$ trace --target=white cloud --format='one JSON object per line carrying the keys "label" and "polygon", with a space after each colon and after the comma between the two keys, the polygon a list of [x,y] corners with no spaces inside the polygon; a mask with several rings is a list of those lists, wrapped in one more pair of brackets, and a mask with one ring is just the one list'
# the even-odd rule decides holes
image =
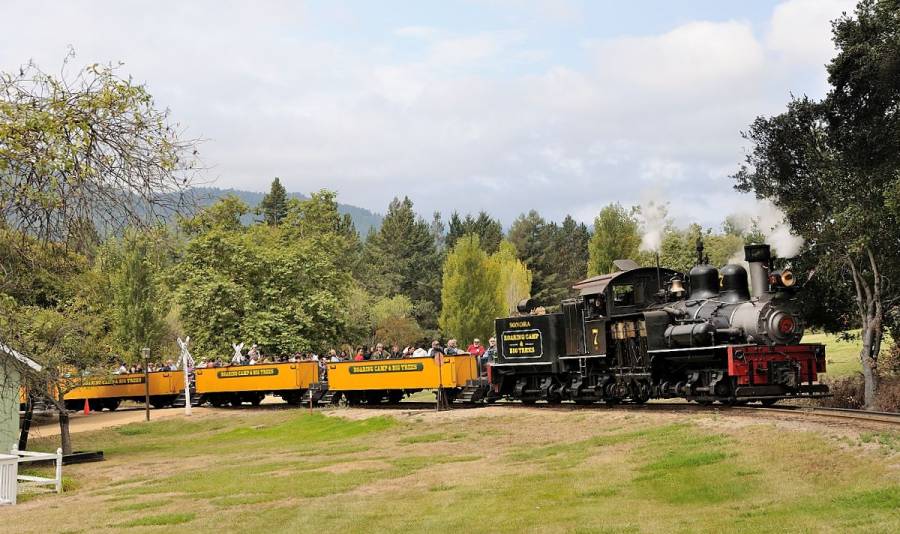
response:
{"label": "white cloud", "polygon": [[790,63],[820,66],[828,62],[834,54],[835,50],[831,38],[831,22],[843,12],[852,13],[858,0],[788,0],[775,7],[766,39],[766,45],[784,60]]}
{"label": "white cloud", "polygon": [[[739,134],[757,114],[778,112],[797,81],[793,69],[774,68],[792,46],[780,28],[791,22],[797,0],[777,7],[764,43],[754,36],[764,30],[744,21],[690,21],[656,35],[630,36],[592,41],[585,46],[588,62],[566,62],[516,28],[465,33],[449,28],[413,24],[359,41],[323,38],[318,19],[292,1],[260,9],[250,4],[207,1],[184,3],[10,3],[4,14],[17,22],[0,34],[0,70],[10,70],[32,57],[53,71],[70,43],[76,48],[80,62],[125,60],[125,71],[148,83],[152,93],[194,134],[210,138],[201,151],[222,186],[263,190],[277,174],[290,190],[337,189],[342,201],[382,211],[393,195],[410,195],[420,212],[487,209],[507,222],[531,207],[554,219],[571,212],[587,222],[605,203],[639,204],[642,190],[655,189],[670,202],[670,214],[680,223],[695,220],[714,225],[742,202],[726,175],[740,163],[742,141]],[[548,66],[511,73],[511,59],[537,61]],[[337,14],[349,35],[360,22],[346,9]],[[822,63],[806,52],[793,55],[791,61]],[[558,5],[539,2],[529,9],[553,11]],[[561,21],[574,12],[565,3],[558,10]]]}
{"label": "white cloud", "polygon": [[620,38],[587,44],[595,53],[601,74],[631,88],[644,89],[656,92],[685,91],[703,91],[709,89],[720,89],[742,81],[751,80],[759,73],[764,63],[764,52],[748,23],[735,21],[719,22],[698,21],[681,25],[662,35]]}
{"label": "white cloud", "polygon": [[406,37],[428,40],[438,37],[442,33],[440,29],[429,26],[405,26],[395,30],[395,34],[399,36]]}

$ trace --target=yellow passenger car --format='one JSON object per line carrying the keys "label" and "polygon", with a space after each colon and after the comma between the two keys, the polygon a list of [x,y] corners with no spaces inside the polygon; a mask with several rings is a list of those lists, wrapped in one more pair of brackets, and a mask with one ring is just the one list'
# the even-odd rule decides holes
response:
{"label": "yellow passenger car", "polygon": [[370,403],[381,402],[386,399],[393,403],[398,402],[407,394],[422,390],[443,388],[449,397],[453,398],[471,380],[478,379],[477,361],[474,355],[443,356],[443,364],[439,366],[432,357],[340,362],[328,363],[328,390],[340,393],[352,404],[363,401]]}
{"label": "yellow passenger car", "polygon": [[[83,408],[86,399],[92,410],[98,411],[104,409],[115,410],[123,400],[131,400],[143,402],[145,398],[145,376],[141,373],[102,376],[70,377],[66,379],[70,388],[65,394],[65,402],[68,409],[77,410]],[[182,371],[159,371],[148,373],[149,383],[150,402],[153,407],[160,408],[170,405],[184,391],[184,375]]]}
{"label": "yellow passenger car", "polygon": [[313,361],[303,361],[294,363],[265,364],[195,369],[196,391],[205,400],[216,406],[231,404],[236,406],[246,402],[258,405],[268,393],[280,396],[288,403],[297,403],[312,383],[318,382],[318,363]]}

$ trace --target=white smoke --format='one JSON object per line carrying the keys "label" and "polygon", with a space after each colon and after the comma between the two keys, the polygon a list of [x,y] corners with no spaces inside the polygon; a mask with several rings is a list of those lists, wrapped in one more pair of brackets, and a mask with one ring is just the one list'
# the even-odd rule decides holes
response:
{"label": "white smoke", "polygon": [[[729,216],[729,220],[739,229],[745,232],[749,232],[755,229],[765,236],[765,242],[772,246],[773,251],[781,258],[791,258],[796,256],[800,251],[804,243],[804,239],[794,234],[786,219],[784,212],[768,200],[755,200],[753,204],[749,206],[749,210]],[[742,260],[742,251],[738,251],[732,259]]]}
{"label": "white smoke", "polygon": [[642,237],[640,248],[641,251],[659,252],[666,229],[667,225],[668,206],[667,203],[651,198],[646,198],[642,203],[638,217],[641,225]]}

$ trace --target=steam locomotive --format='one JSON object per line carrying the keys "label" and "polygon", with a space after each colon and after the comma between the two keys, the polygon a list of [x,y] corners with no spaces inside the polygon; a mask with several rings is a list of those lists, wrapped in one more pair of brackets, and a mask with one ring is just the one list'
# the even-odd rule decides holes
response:
{"label": "steam locomotive", "polygon": [[529,299],[520,303],[517,316],[497,319],[498,355],[487,370],[491,398],[505,397],[532,404],[540,399],[554,404],[568,399],[577,403],[642,403],[652,398],[682,398],[704,404],[716,403],[737,404],[758,401],[768,405],[784,398],[828,396],[828,387],[816,381],[825,370],[824,345],[800,343],[805,328],[796,301],[796,279],[790,270],[774,271],[769,245],[747,245],[744,250],[750,273],[741,265],[729,264],[718,270],[703,259],[702,243],[698,243],[698,262],[687,275],[660,267],[638,267],[632,260],[616,261],[617,272],[589,278],[575,285],[579,297],[563,301],[559,313],[544,313]]}

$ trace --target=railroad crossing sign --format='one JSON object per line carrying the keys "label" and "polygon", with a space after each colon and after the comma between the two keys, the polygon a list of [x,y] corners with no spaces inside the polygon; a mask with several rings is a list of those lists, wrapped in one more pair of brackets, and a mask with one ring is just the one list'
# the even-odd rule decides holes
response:
{"label": "railroad crossing sign", "polygon": [[193,371],[194,365],[194,361],[188,349],[190,338],[188,335],[183,341],[180,337],[176,339],[181,350],[181,367],[183,371],[184,379],[185,413],[185,415],[190,416],[191,412],[190,381],[190,375]]}

